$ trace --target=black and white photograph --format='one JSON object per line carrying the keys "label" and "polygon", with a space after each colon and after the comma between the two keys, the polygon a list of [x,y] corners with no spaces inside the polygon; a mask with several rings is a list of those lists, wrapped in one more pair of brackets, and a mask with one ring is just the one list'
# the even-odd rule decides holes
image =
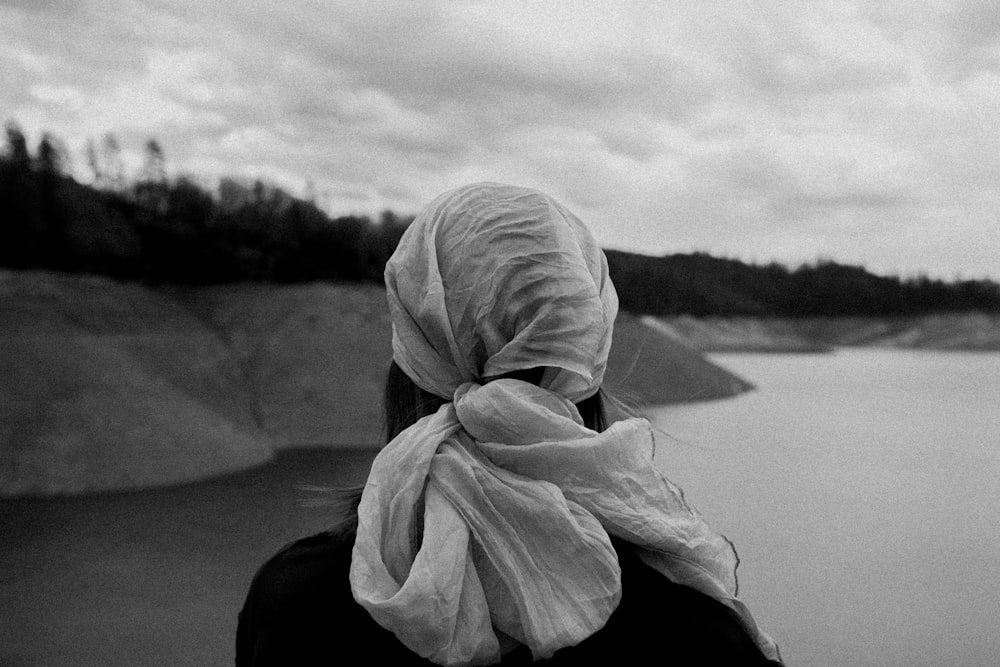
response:
{"label": "black and white photograph", "polygon": [[787,667],[993,667],[1000,662],[1000,6],[991,0],[822,0],[798,3],[769,0],[0,0],[0,665],[7,667],[406,665],[783,665]]}

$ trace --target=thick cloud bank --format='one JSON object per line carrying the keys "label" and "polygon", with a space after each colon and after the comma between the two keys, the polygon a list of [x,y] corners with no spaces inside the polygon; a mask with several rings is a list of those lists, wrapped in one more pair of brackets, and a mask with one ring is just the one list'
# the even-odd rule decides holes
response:
{"label": "thick cloud bank", "polygon": [[[0,4],[0,106],[35,138],[45,129],[63,135],[79,153],[86,138],[118,132],[132,168],[139,168],[142,143],[153,135],[165,146],[171,167],[212,179],[225,175],[267,178],[300,193],[310,181],[319,202],[335,212],[417,211],[436,194],[471,181],[491,180],[537,187],[564,202],[592,226],[602,246],[649,252],[704,250],[748,260],[798,262],[827,257],[885,272],[1000,278],[1000,228],[995,223],[1000,201],[1000,4],[989,0],[885,2],[830,0],[803,3],[581,0],[572,2],[387,2],[108,0],[53,2],[17,0]],[[77,173],[86,177],[87,165],[78,158]]]}

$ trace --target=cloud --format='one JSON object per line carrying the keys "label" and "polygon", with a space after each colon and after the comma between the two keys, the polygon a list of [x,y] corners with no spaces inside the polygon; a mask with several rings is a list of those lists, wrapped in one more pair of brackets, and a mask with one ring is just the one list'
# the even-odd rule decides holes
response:
{"label": "cloud", "polygon": [[823,255],[897,270],[984,271],[1000,278],[1000,260],[981,249],[1000,246],[994,211],[1000,203],[1000,140],[994,128],[1000,102],[1000,12],[990,0],[949,3],[830,0],[806,3],[558,1],[542,3],[373,0],[363,3],[159,0],[83,0],[75,3],[6,3],[0,7],[0,105],[34,133],[52,129],[73,143],[114,130],[136,151],[149,135],[160,139],[174,168],[210,177],[226,174],[270,178],[296,191],[312,180],[333,211],[416,210],[442,190],[475,179],[503,180],[543,188],[576,209],[606,245],[654,252],[700,249],[769,260],[804,261]]}

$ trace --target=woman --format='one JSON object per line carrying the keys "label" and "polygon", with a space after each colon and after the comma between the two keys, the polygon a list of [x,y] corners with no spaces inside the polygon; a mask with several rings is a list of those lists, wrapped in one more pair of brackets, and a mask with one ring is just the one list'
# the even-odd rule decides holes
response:
{"label": "woman", "polygon": [[763,664],[779,660],[777,649],[735,597],[737,556],[730,543],[706,525],[652,464],[653,436],[647,421],[627,418],[606,428],[600,391],[618,303],[603,254],[580,220],[540,191],[483,182],[451,191],[435,199],[410,226],[386,267],[385,278],[393,330],[393,358],[386,389],[388,443],[376,458],[356,508],[335,530],[293,543],[264,565],[251,587],[237,633],[237,664],[515,664],[543,660],[559,665],[661,657],[664,664]]}

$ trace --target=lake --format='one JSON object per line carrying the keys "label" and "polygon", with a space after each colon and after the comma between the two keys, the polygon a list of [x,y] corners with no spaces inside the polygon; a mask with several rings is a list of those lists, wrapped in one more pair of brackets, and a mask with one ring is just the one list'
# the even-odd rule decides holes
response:
{"label": "lake", "polygon": [[651,414],[659,427],[657,465],[685,490],[688,500],[735,543],[741,557],[740,594],[760,623],[776,640],[790,666],[997,665],[1000,658],[1000,354],[852,349],[829,354],[717,354],[711,359],[756,384],[757,390],[733,399],[661,408]]}

